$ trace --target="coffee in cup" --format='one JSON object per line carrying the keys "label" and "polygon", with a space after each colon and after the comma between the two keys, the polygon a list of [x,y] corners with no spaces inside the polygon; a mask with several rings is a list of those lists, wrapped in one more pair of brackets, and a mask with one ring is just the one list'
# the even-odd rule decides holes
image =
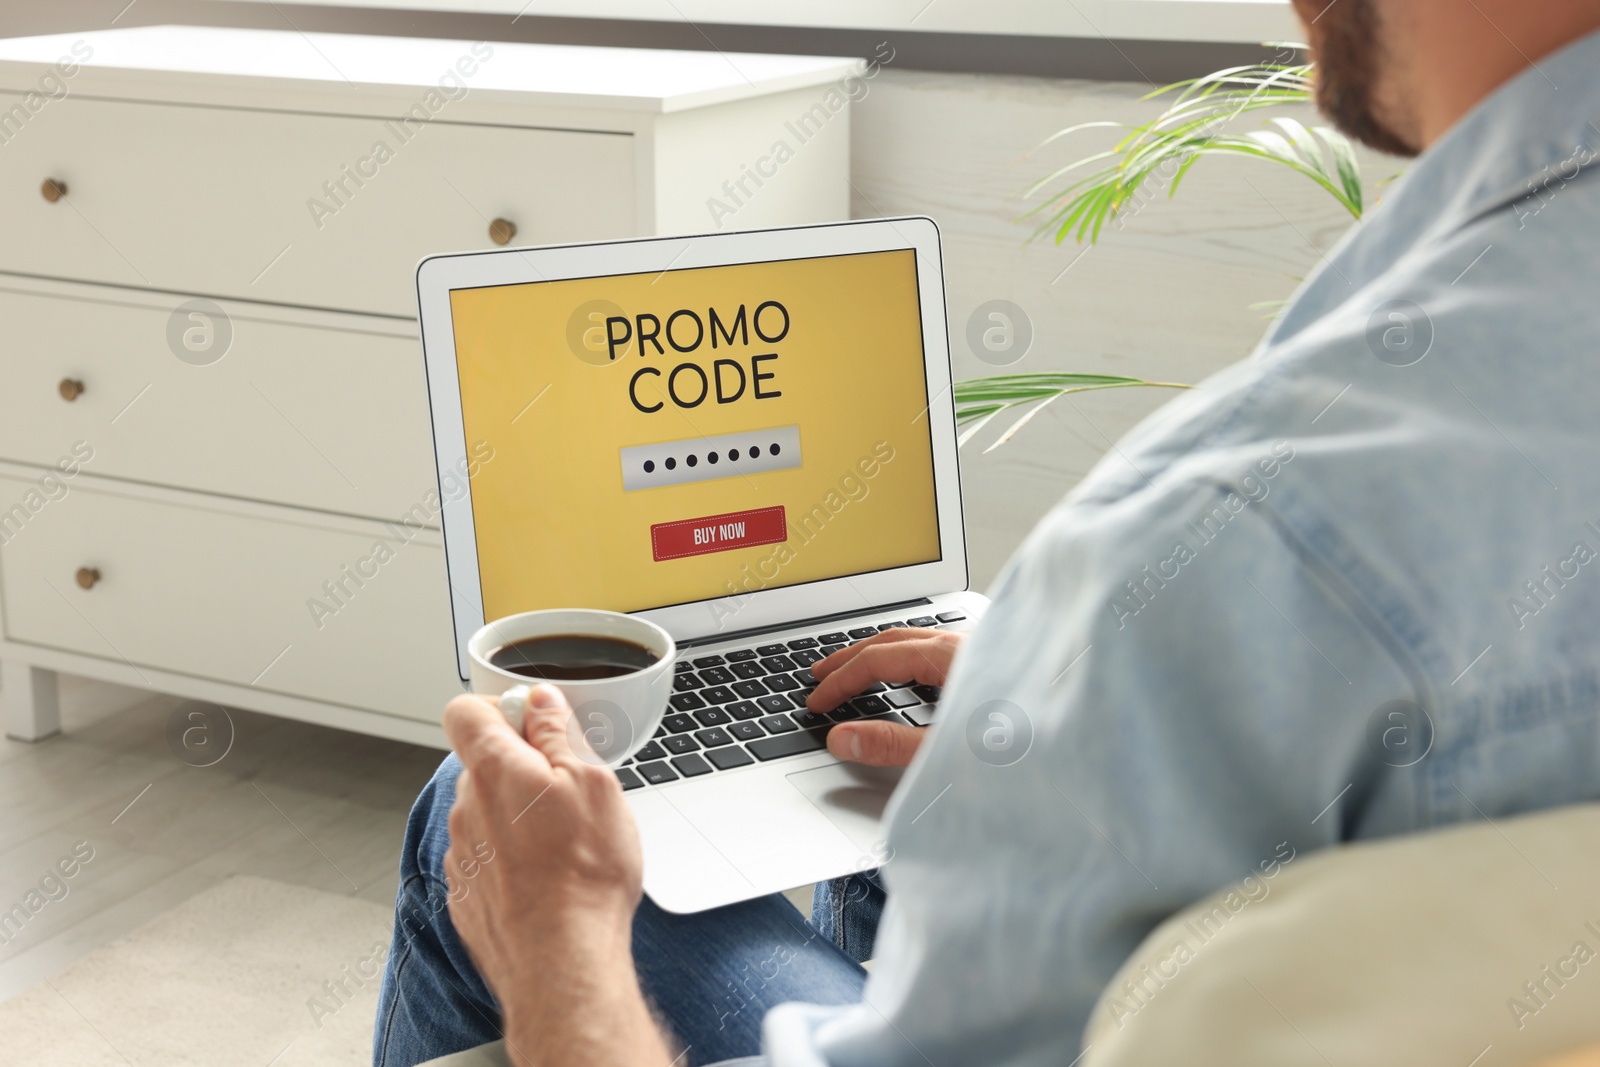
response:
{"label": "coffee in cup", "polygon": [[489,654],[489,663],[496,668],[532,678],[553,681],[588,680],[621,676],[647,668],[660,658],[645,646],[622,639],[584,634],[563,634],[531,637],[505,644]]}
{"label": "coffee in cup", "polygon": [[468,642],[472,692],[498,699],[500,710],[520,733],[530,685],[544,682],[561,690],[574,711],[567,727],[574,748],[581,756],[616,766],[646,744],[662,722],[670,695],[676,646],[670,634],[658,625],[635,616],[594,609],[556,609],[513,614],[484,625]]}

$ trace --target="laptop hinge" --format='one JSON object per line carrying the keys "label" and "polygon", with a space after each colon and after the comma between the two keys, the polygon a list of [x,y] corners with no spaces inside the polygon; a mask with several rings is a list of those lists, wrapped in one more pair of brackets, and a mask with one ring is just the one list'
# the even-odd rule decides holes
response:
{"label": "laptop hinge", "polygon": [[820,626],[831,623],[883,612],[919,606],[930,606],[932,602],[926,597],[872,607],[792,620],[779,624],[734,631],[677,641],[677,645],[680,649],[751,638],[770,633]]}

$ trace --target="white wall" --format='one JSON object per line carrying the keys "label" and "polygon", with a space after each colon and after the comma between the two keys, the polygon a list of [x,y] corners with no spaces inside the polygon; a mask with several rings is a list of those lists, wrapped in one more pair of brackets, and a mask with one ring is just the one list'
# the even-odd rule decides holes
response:
{"label": "white wall", "polygon": [[[1325,191],[1281,166],[1254,160],[1204,159],[1186,176],[1175,200],[1155,199],[1066,270],[1083,247],[1028,240],[1034,224],[1017,218],[1033,204],[1019,196],[1035,179],[1116,139],[1108,131],[1089,131],[1034,152],[1056,129],[1091,120],[1141,121],[1161,111],[1163,103],[1140,101],[1145,85],[888,70],[879,75],[853,113],[853,215],[927,214],[939,221],[943,235],[956,377],[1009,372],[1072,371],[1118,374],[1193,383],[1248,354],[1268,324],[1250,303],[1285,298],[1352,219]],[[974,588],[985,589],[1029,530],[1135,423],[1173,394],[1163,390],[1111,390],[1060,399],[999,451],[982,455],[1004,416],[963,450],[963,487]],[[1005,298],[1025,309],[1036,329],[1031,351],[1021,362],[1002,370],[975,359],[964,339],[966,321],[980,302]],[[1370,186],[1399,170],[1399,162],[1372,156],[1365,167]]]}

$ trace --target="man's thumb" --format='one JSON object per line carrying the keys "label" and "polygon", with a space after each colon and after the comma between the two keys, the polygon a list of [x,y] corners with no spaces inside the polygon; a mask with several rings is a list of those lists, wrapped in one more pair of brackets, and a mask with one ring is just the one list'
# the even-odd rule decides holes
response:
{"label": "man's thumb", "polygon": [[838,758],[870,766],[893,767],[908,767],[921,742],[923,732],[918,728],[894,723],[868,722],[838,724],[828,734],[829,751]]}
{"label": "man's thumb", "polygon": [[567,732],[567,723],[573,714],[564,695],[556,686],[542,683],[531,687],[527,699],[523,730],[524,737],[534,747],[540,750],[553,765],[576,760]]}

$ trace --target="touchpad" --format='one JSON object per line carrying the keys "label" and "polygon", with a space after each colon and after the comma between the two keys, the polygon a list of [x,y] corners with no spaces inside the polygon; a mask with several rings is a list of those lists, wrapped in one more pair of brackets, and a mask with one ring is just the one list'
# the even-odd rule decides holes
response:
{"label": "touchpad", "polygon": [[839,763],[787,775],[787,780],[818,809],[865,854],[872,854],[882,840],[881,820],[885,805],[904,771],[897,768],[872,768],[846,763]]}

